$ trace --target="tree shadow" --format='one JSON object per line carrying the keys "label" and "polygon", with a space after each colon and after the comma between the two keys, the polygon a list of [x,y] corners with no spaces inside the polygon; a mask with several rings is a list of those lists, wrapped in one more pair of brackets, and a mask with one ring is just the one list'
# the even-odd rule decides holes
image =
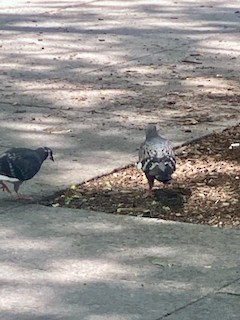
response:
{"label": "tree shadow", "polygon": [[23,319],[61,318],[77,319],[82,318],[115,316],[142,319],[157,319],[203,296],[213,292],[223,285],[237,278],[238,265],[235,256],[238,245],[237,233],[203,227],[173,223],[165,223],[152,219],[142,219],[102,214],[84,211],[43,207],[29,204],[25,212],[18,209],[7,211],[2,217],[1,231],[2,235],[0,264],[2,289],[8,294],[2,298],[3,304],[0,312],[2,318]]}
{"label": "tree shadow", "polygon": [[[43,174],[39,181],[41,185],[49,184],[55,189],[73,182],[86,180],[103,172],[106,166],[113,169],[122,164],[129,163],[129,154],[136,154],[136,149],[143,137],[143,129],[149,120],[156,121],[165,135],[178,143],[200,135],[209,127],[216,129],[216,122],[190,127],[192,134],[183,133],[189,126],[185,124],[185,118],[193,112],[209,111],[220,116],[218,126],[226,126],[226,114],[231,106],[233,115],[238,115],[236,106],[239,96],[238,32],[239,26],[238,8],[221,1],[209,8],[209,1],[200,4],[143,5],[133,1],[104,4],[100,2],[74,3],[51,1],[43,5],[36,1],[19,13],[15,7],[5,11],[0,17],[2,75],[0,79],[1,100],[0,117],[0,145],[2,150],[14,146],[38,146],[46,143],[54,149],[59,161],[54,170],[48,167],[43,168]],[[45,208],[45,214],[35,207],[21,205],[1,213],[1,282],[6,293],[0,313],[2,319],[90,319],[89,314],[93,317],[119,317],[139,320],[156,319],[214,290],[224,283],[236,278],[239,266],[235,259],[239,244],[232,232],[190,226],[185,230],[183,225],[116,216],[106,217],[76,210]],[[221,36],[224,32],[230,45],[224,47]],[[230,98],[223,101],[215,99],[219,94]],[[203,106],[207,93],[211,96]],[[159,197],[167,194],[161,191]],[[127,223],[121,225],[123,218]]]}

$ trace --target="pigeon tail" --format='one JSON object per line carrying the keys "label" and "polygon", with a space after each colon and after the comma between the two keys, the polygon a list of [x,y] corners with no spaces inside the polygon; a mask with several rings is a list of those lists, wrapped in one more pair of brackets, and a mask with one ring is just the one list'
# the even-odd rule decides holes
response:
{"label": "pigeon tail", "polygon": [[161,158],[153,158],[145,159],[141,162],[142,166],[142,170],[149,176],[153,176],[154,177],[159,181],[165,183],[169,182],[171,179],[171,177],[176,168],[176,163],[174,158],[170,156],[165,156]]}
{"label": "pigeon tail", "polygon": [[162,170],[159,175],[156,175],[156,179],[161,182],[165,184],[170,182],[172,179],[172,175],[175,170],[175,163],[172,163],[174,162],[170,160],[164,163],[165,168],[163,172]]}

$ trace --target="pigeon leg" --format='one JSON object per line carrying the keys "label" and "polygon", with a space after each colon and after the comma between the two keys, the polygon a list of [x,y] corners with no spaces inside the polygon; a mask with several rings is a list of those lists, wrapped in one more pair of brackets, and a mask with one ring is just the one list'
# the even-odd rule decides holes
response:
{"label": "pigeon leg", "polygon": [[23,181],[17,181],[19,182],[14,182],[14,189],[17,195],[16,199],[19,200],[31,200],[34,199],[30,196],[25,195],[18,193],[19,187],[21,186],[22,182]]}
{"label": "pigeon leg", "polygon": [[167,183],[163,183],[163,190],[167,190],[168,188],[168,184]]}
{"label": "pigeon leg", "polygon": [[4,191],[7,191],[8,193],[12,193],[11,192],[7,185],[1,181],[0,180],[1,187],[4,193]]}
{"label": "pigeon leg", "polygon": [[146,194],[146,197],[152,197],[152,189],[154,185],[154,180],[155,180],[154,176],[146,175],[148,181],[149,187],[149,188]]}

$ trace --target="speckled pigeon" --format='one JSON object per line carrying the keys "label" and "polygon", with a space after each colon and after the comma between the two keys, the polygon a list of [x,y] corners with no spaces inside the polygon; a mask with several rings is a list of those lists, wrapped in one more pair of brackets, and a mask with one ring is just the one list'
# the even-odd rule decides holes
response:
{"label": "speckled pigeon", "polygon": [[170,182],[172,174],[176,168],[176,162],[174,152],[169,141],[158,134],[155,124],[149,124],[146,129],[146,140],[141,145],[139,151],[139,161],[137,165],[138,169],[142,169],[145,174],[148,181],[149,187],[147,194],[148,196],[152,196],[152,190],[154,183],[155,179],[165,184]]}
{"label": "speckled pigeon", "polygon": [[26,148],[13,148],[8,150],[0,155],[0,184],[2,187],[3,191],[11,192],[8,187],[4,182],[9,182],[13,183],[15,192],[17,193],[17,199],[30,199],[30,197],[19,194],[18,191],[21,184],[25,181],[30,179],[37,174],[40,169],[43,162],[49,157],[54,162],[53,155],[51,148],[44,147],[34,150]]}

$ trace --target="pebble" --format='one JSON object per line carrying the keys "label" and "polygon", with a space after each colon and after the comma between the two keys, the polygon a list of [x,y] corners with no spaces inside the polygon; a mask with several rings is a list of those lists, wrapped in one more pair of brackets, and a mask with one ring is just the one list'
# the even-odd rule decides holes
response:
{"label": "pebble", "polygon": [[220,205],[223,207],[227,207],[231,204],[228,202],[224,202]]}

